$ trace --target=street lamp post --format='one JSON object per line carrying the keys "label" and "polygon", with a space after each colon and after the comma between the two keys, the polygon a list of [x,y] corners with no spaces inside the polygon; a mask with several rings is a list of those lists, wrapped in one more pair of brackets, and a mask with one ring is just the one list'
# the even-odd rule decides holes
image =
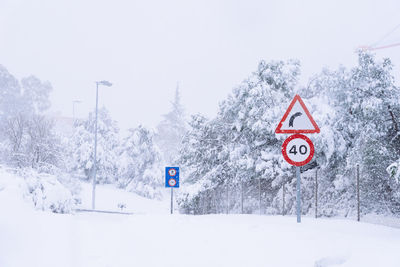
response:
{"label": "street lamp post", "polygon": [[74,100],[72,101],[73,103],[73,111],[72,109],[73,115],[72,113],[73,117],[73,121],[75,121],[75,105],[78,104],[79,104],[83,101],[78,100]]}
{"label": "street lamp post", "polygon": [[97,81],[96,84],[96,106],[95,125],[95,134],[94,153],[94,168],[92,190],[92,208],[94,211],[95,207],[95,192],[96,184],[97,164],[97,129],[98,109],[98,92],[99,84],[109,87],[113,85],[109,82],[107,81],[102,80],[104,81]]}

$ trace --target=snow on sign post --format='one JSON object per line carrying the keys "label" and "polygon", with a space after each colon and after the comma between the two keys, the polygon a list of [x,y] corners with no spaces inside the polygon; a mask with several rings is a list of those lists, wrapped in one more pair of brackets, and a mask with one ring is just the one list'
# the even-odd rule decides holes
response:
{"label": "snow on sign post", "polygon": [[300,96],[296,95],[290,104],[283,117],[276,128],[275,133],[280,134],[293,134],[285,140],[282,146],[282,153],[285,160],[290,164],[296,166],[296,174],[297,182],[296,186],[297,214],[297,222],[301,223],[301,190],[300,167],[310,162],[314,154],[314,146],[311,140],[306,136],[301,133],[319,133],[320,130],[304,103]]}
{"label": "snow on sign post", "polygon": [[179,167],[166,167],[165,176],[166,178],[165,183],[165,187],[170,188],[171,188],[171,214],[173,214],[173,188],[179,188]]}

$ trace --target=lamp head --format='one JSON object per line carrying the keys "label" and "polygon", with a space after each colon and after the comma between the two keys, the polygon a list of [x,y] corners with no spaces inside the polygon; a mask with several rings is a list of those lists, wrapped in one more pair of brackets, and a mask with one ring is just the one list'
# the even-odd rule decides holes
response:
{"label": "lamp head", "polygon": [[110,87],[111,85],[112,87],[112,83],[108,82],[110,81],[103,80],[103,81],[96,82],[99,84]]}

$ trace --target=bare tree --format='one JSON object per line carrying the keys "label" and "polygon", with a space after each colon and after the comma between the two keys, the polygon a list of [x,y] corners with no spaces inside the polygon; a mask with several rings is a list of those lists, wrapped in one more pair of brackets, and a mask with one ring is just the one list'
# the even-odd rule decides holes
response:
{"label": "bare tree", "polygon": [[7,119],[4,129],[5,136],[8,142],[9,146],[9,156],[7,157],[9,162],[18,166],[19,167],[23,167],[25,159],[24,147],[26,140],[25,135],[27,124],[27,119],[21,114],[17,115]]}
{"label": "bare tree", "polygon": [[59,143],[56,137],[53,132],[54,122],[52,120],[40,115],[36,115],[31,117],[27,126],[28,144],[26,149],[29,156],[29,163],[32,168],[40,168],[46,165],[51,165],[56,166],[59,160],[60,148]]}

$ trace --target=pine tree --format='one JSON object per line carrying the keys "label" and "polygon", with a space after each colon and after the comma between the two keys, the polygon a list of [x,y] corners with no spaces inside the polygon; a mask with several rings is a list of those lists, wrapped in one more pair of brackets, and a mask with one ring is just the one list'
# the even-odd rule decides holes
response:
{"label": "pine tree", "polygon": [[177,159],[181,145],[182,139],[186,131],[187,125],[185,118],[184,108],[181,103],[180,93],[178,85],[175,92],[174,102],[173,100],[172,104],[172,110],[163,116],[165,118],[157,125],[157,133],[155,137],[155,141],[160,149],[162,153],[164,161],[167,165],[172,166],[177,164]]}

